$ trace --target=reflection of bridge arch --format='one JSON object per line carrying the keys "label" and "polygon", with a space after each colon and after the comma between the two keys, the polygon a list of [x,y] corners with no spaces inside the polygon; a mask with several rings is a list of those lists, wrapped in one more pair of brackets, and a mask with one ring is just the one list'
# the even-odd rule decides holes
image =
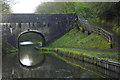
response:
{"label": "reflection of bridge arch", "polygon": [[[24,31],[19,34],[18,39],[18,46],[19,48],[19,43],[21,36],[25,35],[23,34],[31,33],[35,33],[40,35],[43,39],[42,43],[44,44],[41,46],[45,46],[46,41],[44,35],[40,32],[36,30],[27,30],[29,31]],[[34,35],[33,34],[33,36],[34,36]]]}
{"label": "reflection of bridge arch", "polygon": [[[41,44],[40,46],[38,43],[35,42],[42,42],[42,46],[42,47],[45,46],[45,41],[46,43],[44,35],[40,32],[36,30],[28,30],[26,31],[25,31],[20,34],[19,33],[18,40],[18,54],[19,62],[22,66],[32,68],[32,67],[36,67],[43,64],[45,59],[45,56],[42,52],[41,54],[37,48],[39,45],[41,48]],[[24,44],[20,45],[22,44],[20,43],[26,43]]]}

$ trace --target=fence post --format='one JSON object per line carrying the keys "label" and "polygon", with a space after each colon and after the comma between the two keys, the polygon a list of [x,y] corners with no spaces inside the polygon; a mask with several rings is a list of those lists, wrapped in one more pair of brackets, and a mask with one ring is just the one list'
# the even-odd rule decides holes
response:
{"label": "fence post", "polygon": [[91,34],[89,30],[88,33],[89,36]]}
{"label": "fence post", "polygon": [[110,48],[112,48],[112,40],[111,36],[109,36],[109,40]]}
{"label": "fence post", "polygon": [[100,28],[98,28],[98,35],[100,35]]}
{"label": "fence post", "polygon": [[82,30],[83,34],[85,31],[85,29],[83,27]]}

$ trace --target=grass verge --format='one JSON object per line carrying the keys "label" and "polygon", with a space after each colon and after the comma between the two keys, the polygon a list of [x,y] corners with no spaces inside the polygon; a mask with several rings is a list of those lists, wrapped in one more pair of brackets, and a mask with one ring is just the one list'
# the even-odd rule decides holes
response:
{"label": "grass verge", "polygon": [[93,33],[89,35],[87,35],[87,31],[84,33],[83,33],[76,28],[71,29],[68,33],[67,33],[61,37],[59,38],[55,41],[48,45],[48,47],[66,47],[79,48],[94,49],[100,49],[101,50],[110,49],[110,45],[109,42],[100,35]]}
{"label": "grass verge", "polygon": [[39,50],[43,50],[44,53],[52,53],[56,50],[58,50],[66,53],[67,52],[74,53],[72,54],[84,55],[88,55],[94,57],[98,57],[102,59],[108,60],[116,62],[119,62],[120,64],[120,61],[118,61],[119,55],[118,57],[118,52],[111,52],[103,51],[93,50],[95,51],[91,50],[87,50],[74,48],[53,48],[46,47],[42,48],[38,48]]}
{"label": "grass verge", "polygon": [[97,57],[107,60],[115,61],[116,62],[120,62],[120,61],[118,61],[119,56],[118,58],[118,52],[111,52],[99,51],[95,50],[97,51],[84,50],[82,49],[68,48],[54,48],[64,52],[70,52],[76,54],[88,55],[93,57]]}

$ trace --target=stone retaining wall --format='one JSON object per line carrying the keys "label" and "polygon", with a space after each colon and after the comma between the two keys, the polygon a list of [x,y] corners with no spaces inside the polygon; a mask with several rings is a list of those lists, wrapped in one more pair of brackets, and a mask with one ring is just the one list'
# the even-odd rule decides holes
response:
{"label": "stone retaining wall", "polygon": [[60,57],[61,56],[65,57],[63,56],[73,58],[78,60],[83,61],[96,65],[96,66],[104,68],[115,72],[120,73],[120,63],[107,60],[106,60],[99,58],[94,57],[87,55],[82,55],[81,53],[81,55],[69,52],[64,52],[57,49],[58,50],[54,50],[55,53],[56,51],[56,55],[57,53]]}

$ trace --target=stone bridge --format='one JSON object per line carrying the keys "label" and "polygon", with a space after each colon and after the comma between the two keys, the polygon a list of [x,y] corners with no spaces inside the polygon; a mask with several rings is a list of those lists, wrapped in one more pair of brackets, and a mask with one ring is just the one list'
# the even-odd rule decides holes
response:
{"label": "stone bridge", "polygon": [[75,14],[3,14],[1,15],[2,17],[2,21],[0,21],[0,25],[2,25],[2,31],[3,35],[2,33],[3,38],[2,36],[3,41],[7,40],[7,42],[8,42],[14,46],[16,46],[18,37],[21,33],[27,30],[37,31],[41,33],[45,37],[45,41],[48,42],[53,40],[57,37],[61,36],[62,35],[68,30],[75,26],[76,24],[77,19],[77,15]]}

